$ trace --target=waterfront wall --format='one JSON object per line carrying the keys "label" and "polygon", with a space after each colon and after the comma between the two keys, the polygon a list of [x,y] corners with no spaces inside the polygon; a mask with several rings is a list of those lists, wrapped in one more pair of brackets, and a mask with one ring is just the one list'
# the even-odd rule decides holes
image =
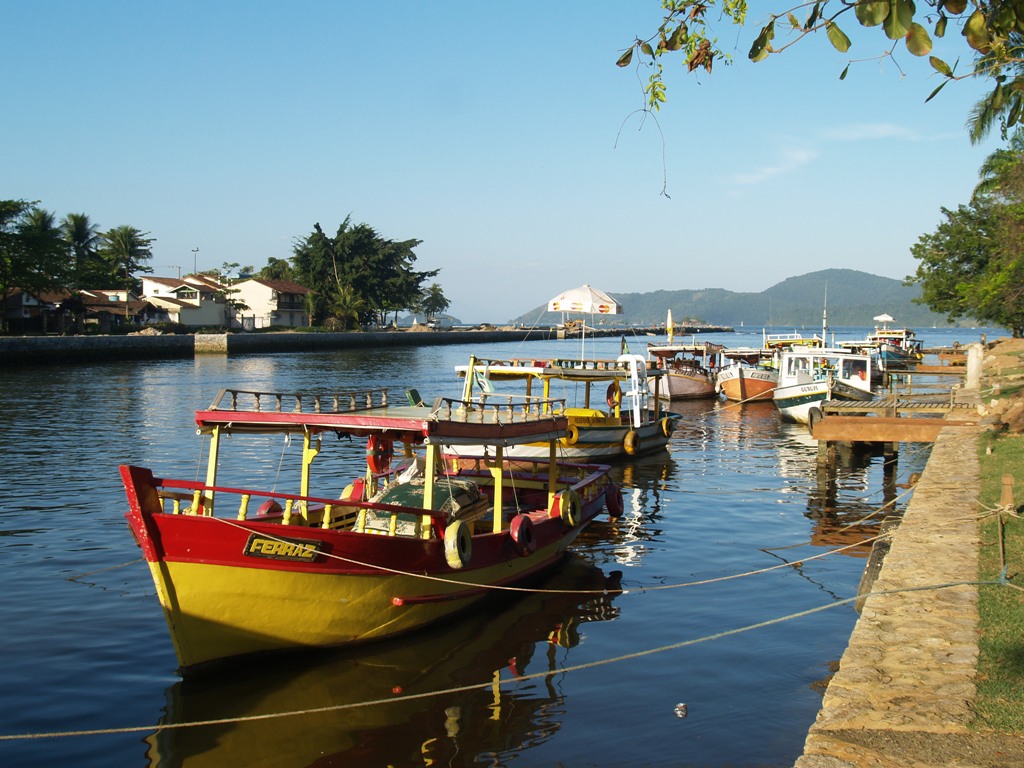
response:
{"label": "waterfront wall", "polygon": [[333,333],[294,333],[165,335],[0,337],[0,364],[65,364],[109,360],[192,357],[198,354],[223,354],[232,355],[304,352],[354,348],[494,343],[552,338],[556,331],[531,330]]}

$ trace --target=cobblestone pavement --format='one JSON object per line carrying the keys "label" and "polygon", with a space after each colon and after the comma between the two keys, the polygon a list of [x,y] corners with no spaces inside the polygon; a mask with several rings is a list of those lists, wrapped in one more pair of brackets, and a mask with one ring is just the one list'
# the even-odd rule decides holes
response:
{"label": "cobblestone pavement", "polygon": [[974,696],[977,655],[977,587],[961,584],[977,580],[979,467],[976,447],[980,428],[950,428],[941,431],[859,618],[837,672],[828,686],[818,718],[809,731],[803,755],[796,761],[795,768],[927,768],[936,767],[1019,768],[1024,765],[1024,739],[968,732]]}

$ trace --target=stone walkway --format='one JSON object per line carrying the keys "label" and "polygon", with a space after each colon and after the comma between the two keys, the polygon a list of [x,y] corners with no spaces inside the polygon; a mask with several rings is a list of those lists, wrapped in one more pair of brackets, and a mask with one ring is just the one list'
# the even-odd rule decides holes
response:
{"label": "stone walkway", "polygon": [[925,768],[938,767],[1019,768],[1024,765],[1024,739],[973,733],[967,729],[972,716],[977,656],[977,588],[973,586],[941,586],[977,580],[979,539],[977,522],[979,479],[977,448],[978,428],[946,428],[940,433],[872,589],[873,595],[866,600],[837,673],[828,686],[818,718],[810,730],[796,768]]}

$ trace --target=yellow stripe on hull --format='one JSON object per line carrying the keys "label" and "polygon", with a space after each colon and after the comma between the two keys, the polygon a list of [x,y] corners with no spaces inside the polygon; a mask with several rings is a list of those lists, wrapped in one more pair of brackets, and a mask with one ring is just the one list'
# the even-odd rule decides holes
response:
{"label": "yellow stripe on hull", "polygon": [[[413,575],[341,575],[182,562],[149,563],[181,667],[186,668],[223,658],[265,651],[306,646],[336,646],[379,639],[408,632],[463,609],[487,593],[472,589],[476,584],[511,583],[565,549],[570,541],[562,540],[529,556],[474,570],[441,574],[452,582],[420,578]],[[393,599],[460,594],[472,590],[470,596],[435,599],[408,605],[394,605]]]}

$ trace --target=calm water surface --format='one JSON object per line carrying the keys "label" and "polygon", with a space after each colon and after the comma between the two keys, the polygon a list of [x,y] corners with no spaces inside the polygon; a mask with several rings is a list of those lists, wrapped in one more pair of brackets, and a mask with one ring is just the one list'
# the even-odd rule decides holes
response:
{"label": "calm water surface", "polygon": [[[848,604],[775,623],[763,623],[836,603],[855,594],[868,548],[820,556],[877,531],[869,524],[842,531],[896,495],[896,509],[906,506],[902,489],[884,488],[881,456],[868,456],[840,469],[832,480],[815,479],[815,448],[804,427],[782,424],[771,403],[740,406],[708,401],[672,405],[684,416],[668,451],[614,467],[626,498],[626,515],[614,524],[602,518],[581,536],[569,561],[544,585],[552,592],[492,601],[479,612],[413,636],[359,651],[265,658],[214,676],[182,682],[149,574],[123,520],[125,503],[116,465],[133,462],[172,477],[196,477],[200,447],[191,412],[210,403],[219,388],[335,390],[373,385],[416,386],[425,399],[460,393],[452,369],[470,357],[575,355],[579,341],[364,351],[0,369],[0,440],[5,452],[0,478],[0,643],[5,661],[0,688],[0,735],[100,730],[101,734],[0,741],[0,762],[6,767],[66,763],[80,766],[383,766],[387,765],[788,766],[798,756],[821,702],[821,684],[844,649],[857,615]],[[896,482],[923,468],[927,450],[901,445]],[[929,345],[974,342],[982,330],[920,332]],[[618,353],[618,339],[588,341],[587,356],[611,357]],[[710,339],[735,345],[759,342],[754,336],[723,334]],[[276,446],[255,464],[275,465],[281,448]],[[228,721],[191,728],[160,727],[208,720]],[[598,589],[591,595],[558,594],[558,589]],[[788,563],[787,567],[739,578],[723,579]],[[599,592],[620,581],[625,592]],[[632,339],[633,352],[648,339]]]}

